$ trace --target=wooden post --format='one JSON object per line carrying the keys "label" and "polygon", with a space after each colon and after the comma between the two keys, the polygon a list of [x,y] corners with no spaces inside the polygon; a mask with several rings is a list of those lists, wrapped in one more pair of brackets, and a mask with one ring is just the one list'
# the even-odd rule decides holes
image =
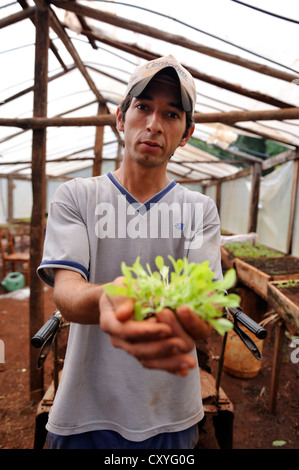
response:
{"label": "wooden post", "polygon": [[12,175],[8,175],[7,181],[8,199],[8,214],[7,219],[8,223],[12,223],[13,219],[13,205],[14,207],[13,200],[14,200],[13,195],[14,184],[13,177]]}
{"label": "wooden post", "polygon": [[274,352],[272,372],[270,390],[270,401],[269,408],[271,413],[275,415],[276,409],[278,388],[280,371],[282,359],[283,347],[286,327],[285,326],[285,322],[282,320],[276,324],[275,331],[275,337]]}
{"label": "wooden post", "polygon": [[216,184],[216,192],[215,201],[218,212],[220,215],[221,203],[221,181],[217,181]]}
{"label": "wooden post", "polygon": [[287,253],[291,255],[292,249],[293,234],[294,226],[294,222],[296,211],[296,205],[298,189],[299,179],[299,149],[297,149],[296,154],[297,152],[297,157],[298,159],[293,162],[294,167],[293,172],[293,180],[291,196],[290,218],[288,231],[287,244]]}
{"label": "wooden post", "polygon": [[[93,176],[101,176],[102,166],[103,142],[104,138],[104,126],[97,126],[96,129],[95,143],[95,147],[94,154],[95,152],[95,157],[93,165]],[[99,103],[98,110],[98,115],[100,115],[104,113],[106,109],[106,105]]]}
{"label": "wooden post", "polygon": [[250,205],[249,220],[248,229],[248,233],[252,232],[256,232],[257,226],[258,211],[258,207],[260,188],[260,181],[262,170],[262,165],[259,161],[253,164],[252,182],[251,187]]}
{"label": "wooden post", "polygon": [[[31,221],[30,262],[30,338],[37,332],[44,322],[44,306],[43,287],[36,274],[36,270],[41,261],[44,237],[46,194],[45,162],[46,158],[46,128],[42,128],[33,130],[32,151],[32,180],[33,202]],[[36,36],[35,69],[34,108],[34,117],[46,117],[47,113],[47,85],[48,63],[49,31],[49,12],[45,0],[36,1],[38,7],[36,11]],[[30,346],[30,384],[31,400],[35,402],[39,401],[43,394],[43,369],[37,369],[37,359],[40,351]]]}

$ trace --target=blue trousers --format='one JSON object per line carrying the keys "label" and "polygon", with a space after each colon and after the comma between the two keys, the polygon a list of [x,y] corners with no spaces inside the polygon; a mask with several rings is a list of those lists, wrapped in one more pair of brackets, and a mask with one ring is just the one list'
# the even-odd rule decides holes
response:
{"label": "blue trousers", "polygon": [[195,425],[181,432],[162,433],[140,442],[131,441],[124,438],[117,432],[105,430],[88,432],[66,436],[59,435],[48,432],[46,443],[48,449],[190,449],[194,448],[198,440],[199,431],[198,430],[198,425]]}

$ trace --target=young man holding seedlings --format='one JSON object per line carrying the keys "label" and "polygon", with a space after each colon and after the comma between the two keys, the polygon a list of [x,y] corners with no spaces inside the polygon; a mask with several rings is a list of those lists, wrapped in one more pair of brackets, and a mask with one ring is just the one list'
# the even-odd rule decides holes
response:
{"label": "young man holding seedlings", "polygon": [[60,186],[53,200],[49,214],[43,259],[38,271],[40,278],[54,288],[54,300],[63,317],[71,323],[65,362],[59,387],[49,416],[47,445],[51,448],[116,448],[193,449],[198,439],[198,424],[203,418],[199,370],[196,357],[195,340],[204,339],[212,328],[186,307],[180,307],[175,314],[169,308],[147,320],[136,322],[133,317],[133,301],[126,297],[110,297],[102,289],[108,283],[122,284],[121,261],[131,266],[138,255],[143,266],[148,262],[154,271],[156,256],[183,258],[200,263],[209,260],[216,279],[221,277],[219,220],[214,201],[198,192],[188,190],[167,177],[167,163],[177,148],[187,143],[194,130],[192,119],[196,97],[194,79],[171,55],[148,62],[137,68],[130,79],[123,103],[117,111],[117,127],[124,137],[124,151],[122,166],[114,172],[97,177],[74,179]]}

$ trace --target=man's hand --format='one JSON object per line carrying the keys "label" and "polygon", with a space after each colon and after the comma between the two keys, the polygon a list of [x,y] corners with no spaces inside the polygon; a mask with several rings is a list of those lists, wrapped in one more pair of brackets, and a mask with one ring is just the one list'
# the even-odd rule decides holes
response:
{"label": "man's hand", "polygon": [[212,330],[212,326],[203,320],[197,315],[187,306],[179,306],[176,311],[177,316],[180,322],[184,328],[194,340],[202,340],[206,338],[211,334]]}
{"label": "man's hand", "polygon": [[194,345],[193,339],[185,332],[172,311],[165,309],[157,315],[146,320],[138,322],[133,319],[133,311],[134,305],[132,300],[128,298],[107,296],[104,292],[100,299],[100,323],[101,327],[110,337],[112,344],[116,347],[124,349],[126,352],[134,356],[146,368],[163,370],[172,373],[180,375],[186,375],[190,368],[196,367],[196,360],[190,353]]}

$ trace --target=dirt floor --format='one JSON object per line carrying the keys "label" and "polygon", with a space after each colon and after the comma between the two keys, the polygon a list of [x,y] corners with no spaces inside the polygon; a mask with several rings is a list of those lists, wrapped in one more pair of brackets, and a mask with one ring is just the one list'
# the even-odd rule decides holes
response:
{"label": "dirt floor", "polygon": [[[287,449],[299,449],[299,364],[292,363],[290,359],[293,350],[290,346],[290,339],[285,336],[283,359],[281,369],[277,401],[276,414],[271,414],[269,410],[269,396],[273,356],[274,334],[274,326],[269,326],[268,331],[268,336],[263,346],[263,358],[260,371],[256,377],[247,379],[233,377],[224,372],[222,375],[221,386],[233,405],[233,449],[277,449],[276,441],[280,441],[280,448]],[[22,299],[11,298],[9,294],[0,296],[0,338],[3,342],[5,347],[5,362],[0,374],[0,449],[33,449],[37,404],[31,401],[29,387],[29,350],[30,346],[29,337],[29,300],[28,296]],[[209,414],[198,445],[198,449],[219,449],[215,435],[212,418]],[[217,372],[217,362],[215,358],[221,351],[221,338],[214,332],[207,343],[210,358],[209,363],[214,376]],[[55,310],[51,297],[52,293],[50,289],[45,291],[45,319],[49,318]],[[48,358],[45,367],[45,385],[49,384],[51,377],[52,360]],[[26,293],[26,289],[14,293]]]}

